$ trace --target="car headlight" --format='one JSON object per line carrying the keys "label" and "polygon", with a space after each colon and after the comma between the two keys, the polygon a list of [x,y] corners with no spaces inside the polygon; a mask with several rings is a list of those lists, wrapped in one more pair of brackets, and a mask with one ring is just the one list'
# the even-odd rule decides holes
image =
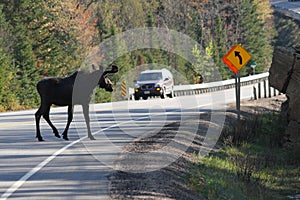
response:
{"label": "car headlight", "polygon": [[160,84],[155,84],[155,89],[156,91],[160,91],[161,89],[161,88]]}

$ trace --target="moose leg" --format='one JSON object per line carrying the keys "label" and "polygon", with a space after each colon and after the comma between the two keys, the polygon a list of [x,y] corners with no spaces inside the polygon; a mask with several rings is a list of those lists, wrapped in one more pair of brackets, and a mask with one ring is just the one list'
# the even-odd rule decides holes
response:
{"label": "moose leg", "polygon": [[74,106],[70,105],[68,107],[68,121],[65,129],[62,135],[63,135],[63,139],[68,140],[69,140],[67,135],[69,127],[73,119],[73,107]]}
{"label": "moose leg", "polygon": [[87,128],[88,133],[88,137],[92,140],[96,140],[95,139],[91,133],[90,126],[89,110],[89,106],[87,103],[86,105],[82,105],[83,111],[84,116]]}
{"label": "moose leg", "polygon": [[47,122],[52,129],[55,136],[59,138],[60,138],[60,136],[57,129],[56,128],[52,123],[50,120],[49,114],[50,112],[50,106],[47,106],[44,113],[43,112],[43,117]]}
{"label": "moose leg", "polygon": [[40,106],[40,107],[36,113],[35,112],[36,127],[36,138],[38,138],[38,141],[44,141],[41,135],[40,130],[40,119],[42,115],[41,110],[42,110],[42,106]]}

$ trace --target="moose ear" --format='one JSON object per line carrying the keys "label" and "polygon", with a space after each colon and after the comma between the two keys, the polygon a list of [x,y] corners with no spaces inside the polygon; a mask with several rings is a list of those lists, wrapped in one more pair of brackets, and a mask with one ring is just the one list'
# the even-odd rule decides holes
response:
{"label": "moose ear", "polygon": [[117,73],[118,71],[118,67],[116,65],[112,65],[112,68],[111,73]]}

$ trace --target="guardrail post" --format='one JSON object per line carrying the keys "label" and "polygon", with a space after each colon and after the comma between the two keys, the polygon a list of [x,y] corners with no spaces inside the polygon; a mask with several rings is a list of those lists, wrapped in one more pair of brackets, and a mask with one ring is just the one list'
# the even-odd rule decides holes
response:
{"label": "guardrail post", "polygon": [[257,100],[256,87],[254,85],[253,88],[254,100]]}
{"label": "guardrail post", "polygon": [[258,86],[258,97],[260,100],[261,96],[261,83],[259,81]]}
{"label": "guardrail post", "polygon": [[272,97],[271,92],[271,87],[269,81],[268,83],[268,88],[269,98],[271,98]]}
{"label": "guardrail post", "polygon": [[264,98],[267,98],[267,93],[266,84],[266,80],[263,81],[264,93]]}

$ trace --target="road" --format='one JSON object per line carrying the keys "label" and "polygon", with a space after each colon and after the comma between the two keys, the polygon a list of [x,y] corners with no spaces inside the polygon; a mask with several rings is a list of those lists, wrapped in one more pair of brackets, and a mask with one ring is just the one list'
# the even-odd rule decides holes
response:
{"label": "road", "polygon": [[[85,127],[80,107],[75,107],[75,116],[69,131],[69,142],[55,137],[45,121],[41,119],[41,128],[44,142],[38,142],[35,137],[34,110],[4,113],[0,113],[0,199],[108,199],[109,185],[108,176],[116,169],[123,169],[117,161],[122,154],[122,148],[139,137],[146,137],[160,130],[165,125],[177,121],[184,121],[190,118],[199,117],[199,113],[214,111],[220,113],[225,112],[225,104],[234,102],[235,98],[234,89],[193,96],[178,97],[171,99],[153,99],[145,101],[128,101],[91,105],[91,123],[93,133],[97,141],[88,141],[85,136]],[[51,119],[61,133],[65,127],[67,107],[53,108],[51,114]],[[244,86],[242,90],[242,99],[250,99],[252,95],[252,86]]]}
{"label": "road", "polygon": [[300,20],[300,1],[290,2],[287,0],[270,0],[271,5],[275,10],[295,19]]}

